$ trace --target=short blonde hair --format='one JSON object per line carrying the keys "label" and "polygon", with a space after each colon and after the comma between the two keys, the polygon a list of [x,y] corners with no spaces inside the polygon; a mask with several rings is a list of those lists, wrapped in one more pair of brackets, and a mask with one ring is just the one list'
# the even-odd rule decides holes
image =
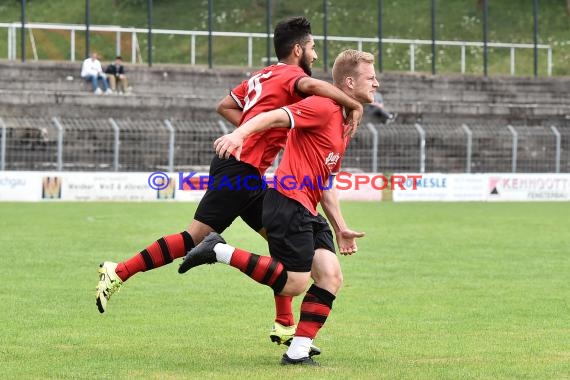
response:
{"label": "short blonde hair", "polygon": [[333,65],[332,71],[333,83],[339,87],[344,81],[346,77],[357,75],[357,70],[358,64],[362,62],[367,63],[374,64],[374,56],[370,53],[351,49],[343,51],[337,56]]}

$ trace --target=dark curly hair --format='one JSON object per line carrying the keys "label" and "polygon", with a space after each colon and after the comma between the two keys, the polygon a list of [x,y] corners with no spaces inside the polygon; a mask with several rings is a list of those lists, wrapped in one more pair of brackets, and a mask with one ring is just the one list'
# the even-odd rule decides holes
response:
{"label": "dark curly hair", "polygon": [[285,58],[289,55],[296,44],[300,44],[302,46],[306,43],[312,33],[310,22],[304,17],[300,16],[298,17],[292,17],[278,23],[275,28],[274,33],[274,47],[277,58],[281,60]]}

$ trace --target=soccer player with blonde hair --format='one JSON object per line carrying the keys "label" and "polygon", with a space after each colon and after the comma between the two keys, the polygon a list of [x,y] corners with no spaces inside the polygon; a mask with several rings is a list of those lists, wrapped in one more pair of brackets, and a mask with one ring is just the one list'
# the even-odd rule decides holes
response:
{"label": "soccer player with blonde hair", "polygon": [[[209,235],[186,256],[179,269],[180,274],[198,265],[220,262],[235,267],[259,283],[270,286],[277,295],[294,296],[304,293],[312,275],[314,282],[306,293],[302,303],[300,320],[294,337],[289,348],[280,361],[285,365],[316,365],[310,354],[313,340],[329,315],[334,300],[343,282],[340,263],[336,254],[331,230],[326,219],[317,212],[317,203],[321,203],[324,211],[335,232],[337,244],[341,255],[351,255],[357,252],[356,239],[365,235],[348,228],[341,212],[335,188],[328,186],[317,186],[324,178],[332,182],[332,176],[339,172],[342,159],[350,138],[346,133],[346,109],[333,100],[318,96],[311,96],[297,103],[257,115],[230,134],[220,137],[215,143],[216,153],[222,158],[233,157],[240,159],[245,139],[251,134],[285,127],[290,130],[283,157],[275,173],[275,189],[268,189],[263,204],[262,222],[267,232],[270,257],[260,256],[227,244],[221,236],[215,233]],[[333,66],[333,84],[361,104],[371,103],[378,85],[374,68],[374,57],[370,53],[354,50],[345,50],[338,55]],[[303,179],[304,186],[285,186],[279,178]],[[263,260],[263,267],[272,268],[271,273],[260,276],[253,268]]]}

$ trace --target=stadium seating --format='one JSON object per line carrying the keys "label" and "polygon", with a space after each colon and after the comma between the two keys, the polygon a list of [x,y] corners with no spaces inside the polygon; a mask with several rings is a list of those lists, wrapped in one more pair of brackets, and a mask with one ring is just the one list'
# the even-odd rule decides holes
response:
{"label": "stadium seating", "polygon": [[[78,116],[93,117],[102,112],[106,115],[117,117],[167,117],[202,118],[210,116],[217,101],[227,94],[230,88],[248,76],[249,72],[243,68],[218,68],[211,70],[201,67],[182,65],[155,65],[151,67],[140,65],[128,65],[127,69],[133,88],[133,96],[93,96],[84,81],[79,78],[80,62],[21,62],[0,61],[0,114],[33,116],[39,113],[45,116]],[[570,99],[567,95],[570,78],[491,77],[448,75],[434,76],[423,74],[409,74],[387,73],[380,76],[386,106],[400,115],[401,121],[407,122],[426,121],[446,121],[443,119],[486,120],[534,123],[544,121],[560,121],[570,117]],[[317,72],[314,76],[330,81],[330,73]],[[36,110],[26,109],[33,103]]]}
{"label": "stadium seating", "polygon": [[[40,170],[57,168],[58,132],[53,117],[65,131],[60,162],[64,170],[111,170],[142,171],[168,168],[171,132],[176,137],[172,165],[175,170],[198,170],[209,166],[211,140],[225,131],[215,110],[216,104],[233,86],[250,75],[246,68],[207,68],[182,65],[127,65],[133,92],[128,95],[94,95],[87,84],[78,77],[80,62],[25,62],[0,61],[0,118],[7,128],[6,169]],[[462,172],[512,171],[513,135],[508,125],[517,131],[517,170],[529,172],[554,171],[556,140],[551,126],[555,126],[561,137],[560,171],[570,171],[570,99],[567,95],[570,78],[479,77],[473,76],[385,73],[380,76],[381,86],[387,108],[399,114],[395,124],[383,125],[368,119],[349,148],[343,165],[353,170],[420,171],[423,164],[426,171]],[[120,130],[120,155],[114,164],[114,131],[112,123]],[[465,125],[471,133],[471,156],[468,160]],[[425,149],[421,150],[421,138],[417,124],[425,133]],[[314,76],[330,81],[330,73],[318,72]],[[373,143],[374,131],[379,137],[377,147]],[[174,133],[168,129],[164,121],[170,121]]]}

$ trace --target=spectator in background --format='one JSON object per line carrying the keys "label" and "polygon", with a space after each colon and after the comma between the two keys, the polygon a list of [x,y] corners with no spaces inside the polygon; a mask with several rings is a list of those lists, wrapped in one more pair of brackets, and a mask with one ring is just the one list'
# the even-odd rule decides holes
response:
{"label": "spectator in background", "polygon": [[388,124],[394,121],[397,117],[397,113],[392,113],[385,110],[383,98],[380,92],[376,91],[374,98],[374,102],[366,106],[366,108],[370,115],[381,120],[379,121],[384,124]]}
{"label": "spectator in background", "polygon": [[125,94],[129,91],[128,82],[122,62],[122,57],[118,55],[115,59],[114,63],[110,64],[106,69],[105,72],[107,76],[111,90],[117,93],[120,91],[121,93]]}
{"label": "spectator in background", "polygon": [[[96,52],[93,52],[89,58],[85,59],[82,65],[81,73],[81,77],[87,81],[91,82],[93,91],[95,94],[99,94],[103,93],[108,94],[113,93],[109,88],[108,82],[105,73],[103,72],[101,64],[99,60]],[[104,89],[99,88],[99,80],[101,80]]]}

